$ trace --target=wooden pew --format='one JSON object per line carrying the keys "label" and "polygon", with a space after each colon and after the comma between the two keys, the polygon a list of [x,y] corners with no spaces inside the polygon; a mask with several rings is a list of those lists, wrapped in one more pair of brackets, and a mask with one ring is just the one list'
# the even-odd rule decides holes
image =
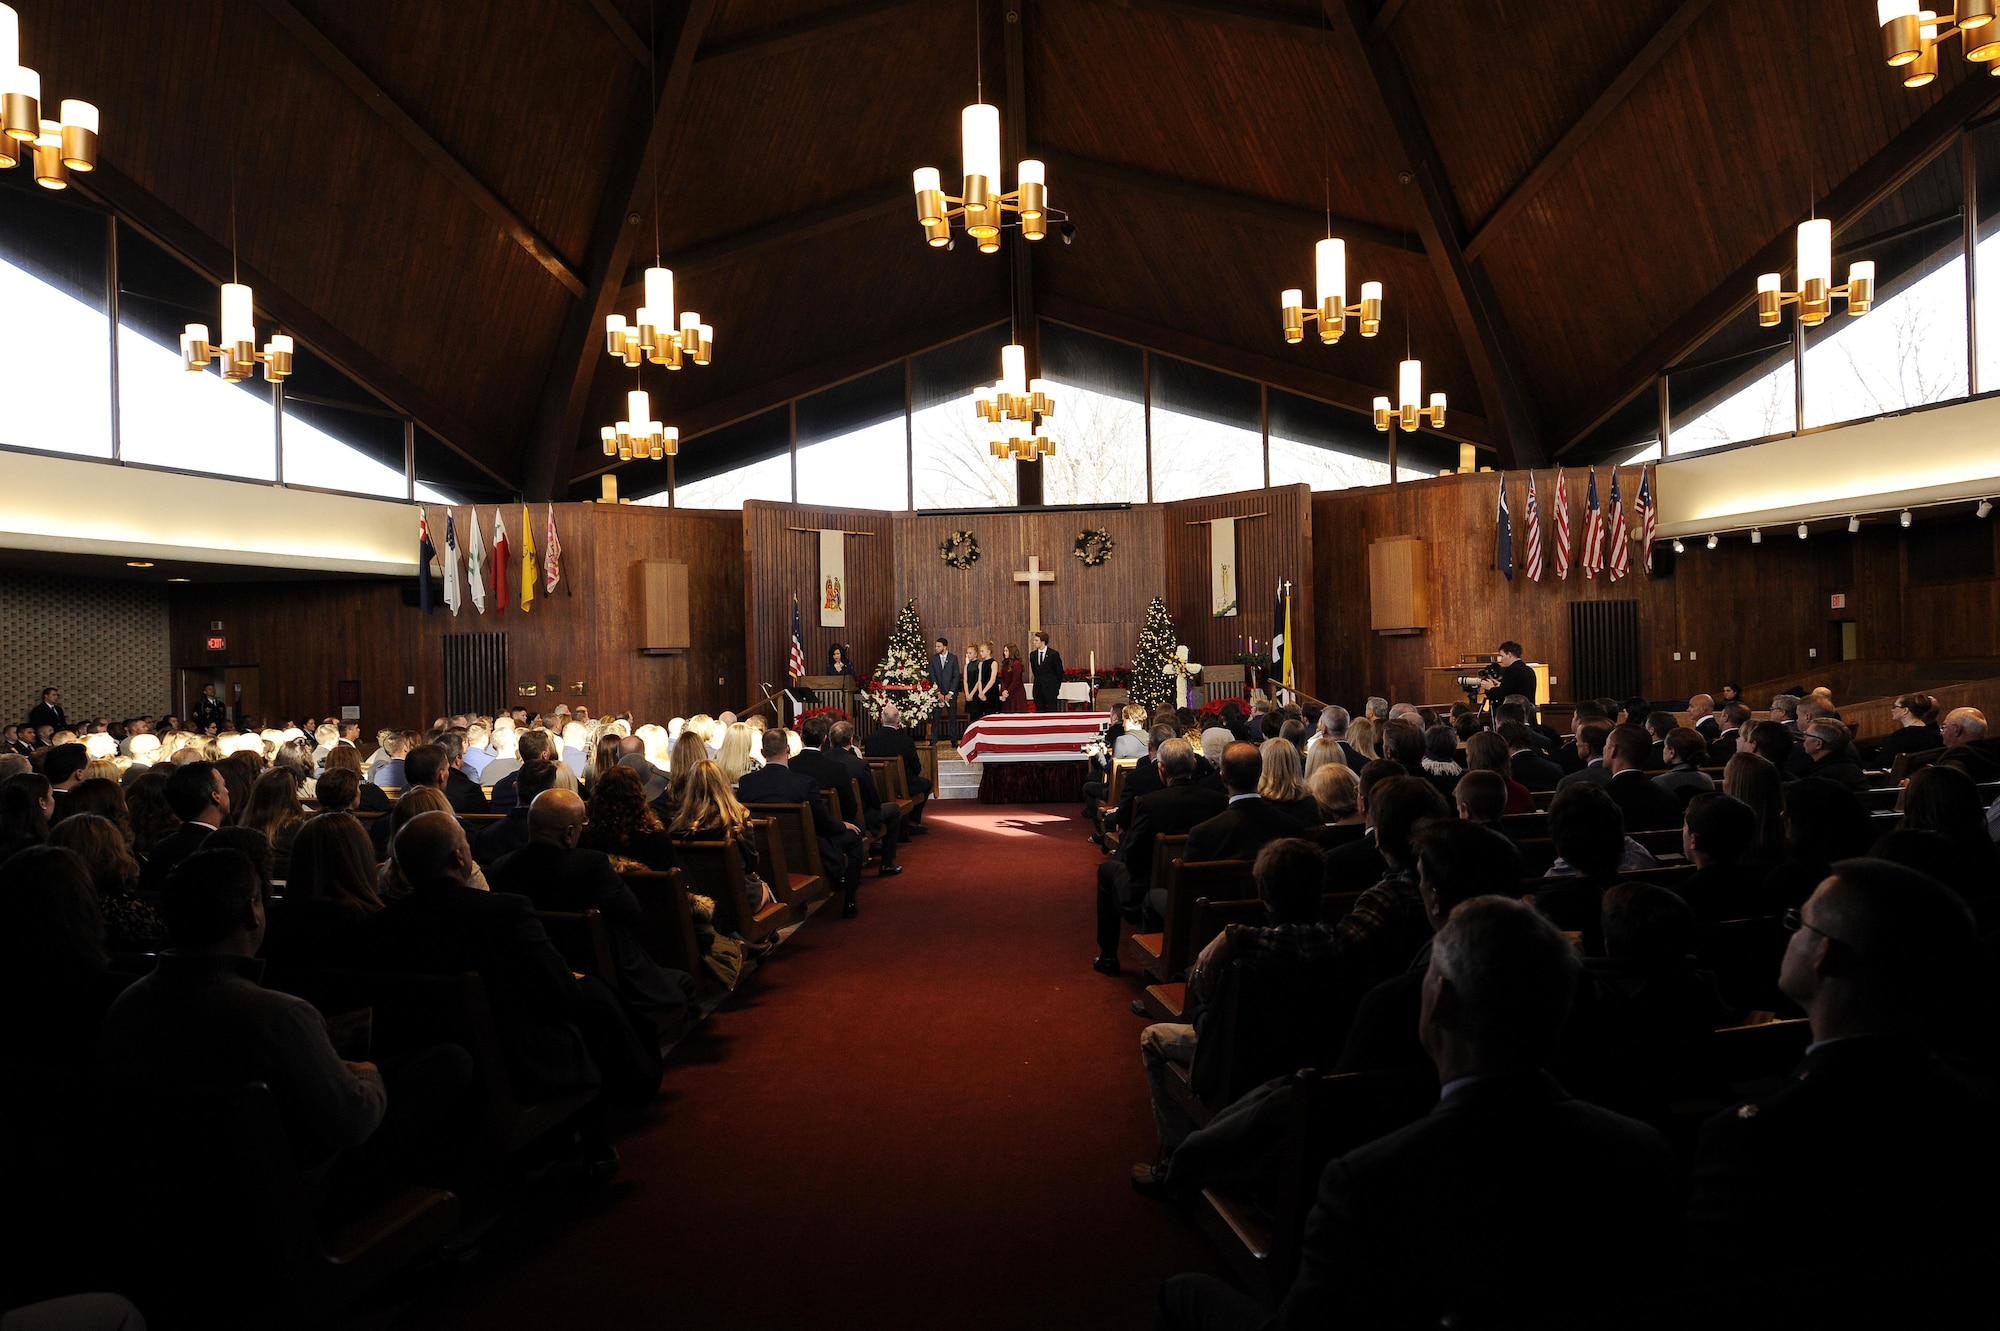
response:
{"label": "wooden pew", "polygon": [[703,977],[702,956],[690,902],[678,868],[663,872],[631,871],[621,873],[621,879],[639,901],[643,913],[636,932],[642,947],[660,964]]}
{"label": "wooden pew", "polygon": [[[1190,965],[1203,948],[1230,924],[1256,925],[1265,922],[1264,904],[1257,898],[1215,901],[1203,896],[1194,903],[1191,937]],[[1149,984],[1141,998],[1148,1013],[1156,1022],[1185,1022],[1187,1007],[1185,980]]]}
{"label": "wooden pew", "polygon": [[885,798],[895,802],[906,819],[915,811],[916,801],[910,794],[905,766],[901,757],[866,758],[879,793]]}
{"label": "wooden pew", "polygon": [[1259,1198],[1207,1188],[1202,1193],[1196,1216],[1203,1230],[1254,1297],[1270,1309],[1279,1304],[1295,1279],[1306,1222],[1325,1166],[1335,1158],[1419,1119],[1436,1103],[1438,1088],[1434,1073],[1428,1069],[1355,1074],[1323,1074],[1307,1068],[1290,1076],[1286,1131],[1273,1197]]}
{"label": "wooden pew", "polygon": [[1250,860],[1228,860],[1191,863],[1177,858],[1170,863],[1164,884],[1167,896],[1159,954],[1144,970],[1154,984],[1181,979],[1199,947],[1194,941],[1195,904],[1204,897],[1216,902],[1254,898],[1256,892]]}
{"label": "wooden pew", "polygon": [[679,841],[676,848],[684,883],[692,890],[708,895],[716,902],[715,929],[753,943],[771,936],[797,918],[793,909],[780,899],[760,908],[754,900],[740,855],[733,840]]}
{"label": "wooden pew", "polygon": [[[1178,859],[1187,837],[1183,835],[1155,837],[1148,880],[1150,887],[1166,887],[1173,866]],[[1159,963],[1164,939],[1164,932],[1135,933],[1128,939],[1127,950],[1143,973],[1151,973]]]}
{"label": "wooden pew", "polygon": [[535,915],[554,944],[573,970],[595,976],[617,993],[619,989],[619,974],[608,930],[601,911],[592,908],[581,912],[535,911]]}
{"label": "wooden pew", "polygon": [[[811,807],[805,801],[787,804],[751,804],[745,807],[758,819],[768,819],[773,825],[774,841],[782,844],[789,873],[818,880],[821,892],[831,892],[833,884],[823,865]],[[759,852],[761,857],[764,843],[759,841]]]}
{"label": "wooden pew", "polygon": [[824,878],[816,874],[793,872],[787,846],[776,818],[754,817],[751,824],[757,852],[760,875],[780,901],[801,911],[828,891]]}

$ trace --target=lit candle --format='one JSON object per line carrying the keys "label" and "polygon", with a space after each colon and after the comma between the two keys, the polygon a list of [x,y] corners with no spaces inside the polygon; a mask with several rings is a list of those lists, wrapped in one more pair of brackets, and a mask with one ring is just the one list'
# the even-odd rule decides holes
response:
{"label": "lit candle", "polygon": [[1089,653],[1089,672],[1093,680],[1095,673],[1095,659],[1094,648]]}

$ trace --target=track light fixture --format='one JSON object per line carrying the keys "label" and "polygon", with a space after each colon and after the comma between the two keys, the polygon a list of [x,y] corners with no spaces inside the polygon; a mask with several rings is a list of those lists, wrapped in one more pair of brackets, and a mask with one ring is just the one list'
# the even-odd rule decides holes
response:
{"label": "track light fixture", "polygon": [[1672,543],[1673,552],[1677,555],[1685,553],[1685,544],[1679,539],[1675,539]]}
{"label": "track light fixture", "polygon": [[1900,512],[1899,520],[1901,527],[1908,529],[1912,523],[1912,515],[1910,510],[1905,509]]}
{"label": "track light fixture", "polygon": [[1800,540],[1803,541],[1808,539],[1809,531],[1807,524],[1802,521],[1797,528],[1797,535]]}
{"label": "track light fixture", "polygon": [[1750,533],[1750,540],[1752,544],[1761,544],[1762,541],[1761,530],[1753,527]]}
{"label": "track light fixture", "polygon": [[1719,547],[1719,537],[1715,534],[1710,534],[1707,539],[1706,544],[1706,548],[1713,551]]}
{"label": "track light fixture", "polygon": [[1990,499],[1982,498],[1975,509],[1975,516],[1982,519],[1989,517],[1993,510],[1993,505]]}
{"label": "track light fixture", "polygon": [[1854,534],[1859,532],[1861,527],[1861,523],[1858,515],[1851,515],[1847,528],[1849,534]]}

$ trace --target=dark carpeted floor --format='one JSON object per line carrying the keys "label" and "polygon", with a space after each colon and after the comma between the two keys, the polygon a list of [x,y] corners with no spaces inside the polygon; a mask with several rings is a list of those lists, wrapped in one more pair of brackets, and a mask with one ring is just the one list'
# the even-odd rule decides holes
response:
{"label": "dark carpeted floor", "polygon": [[620,1141],[625,1168],[605,1193],[550,1204],[494,1233],[474,1268],[436,1284],[402,1320],[403,1327],[549,1328],[1146,1328],[1159,1281],[1176,1270],[1219,1270],[1214,1254],[1179,1215],[1130,1191],[1127,1166],[1149,1154],[1154,1137],[1136,1045],[1143,1022],[1127,1010],[1136,985],[1091,972],[1094,849],[1067,806],[986,806],[967,801],[930,806],[931,835],[906,848],[903,876],[865,879],[857,921],[823,910],[678,1051],[648,1125]]}

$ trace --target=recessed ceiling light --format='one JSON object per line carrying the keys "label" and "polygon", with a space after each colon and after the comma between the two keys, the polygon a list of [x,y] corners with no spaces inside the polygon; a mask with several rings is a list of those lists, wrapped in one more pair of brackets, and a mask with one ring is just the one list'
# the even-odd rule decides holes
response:
{"label": "recessed ceiling light", "polygon": [[152,561],[134,560],[126,561],[128,567],[137,568],[151,568],[155,566]]}
{"label": "recessed ceiling light", "polygon": [[170,583],[187,583],[191,581],[188,577],[171,577],[166,580]]}

